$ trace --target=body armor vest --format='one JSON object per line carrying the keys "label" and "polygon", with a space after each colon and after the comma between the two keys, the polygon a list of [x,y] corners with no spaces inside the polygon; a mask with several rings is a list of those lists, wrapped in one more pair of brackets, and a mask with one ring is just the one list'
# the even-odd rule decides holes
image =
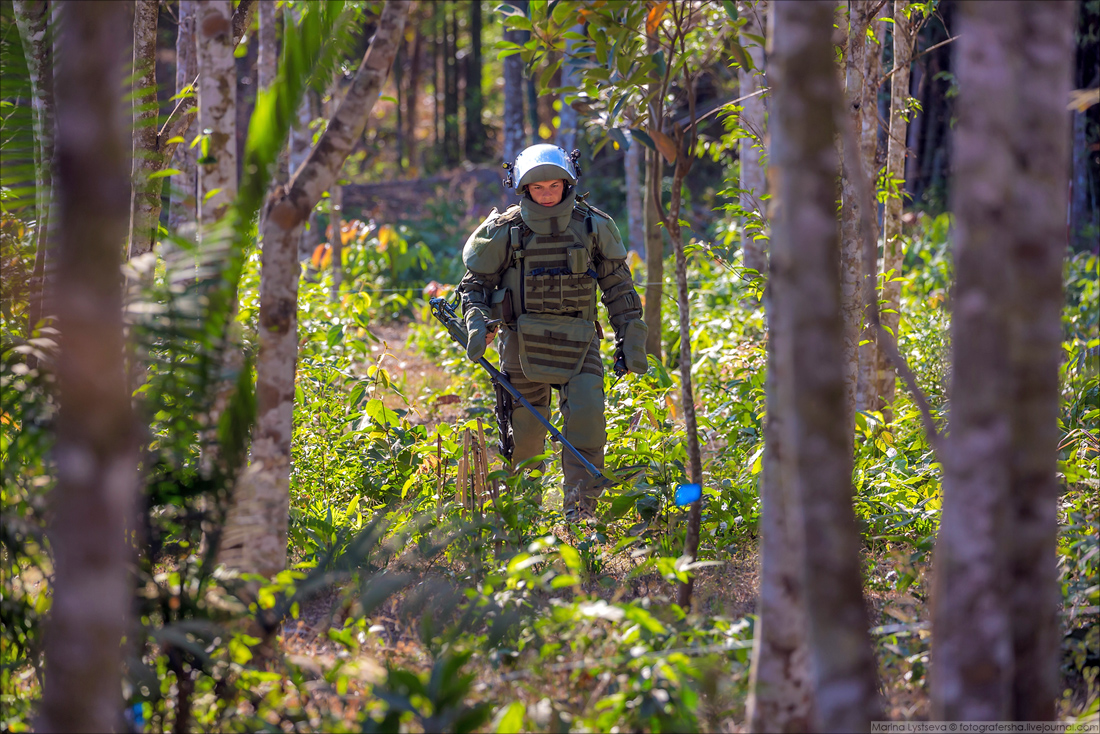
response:
{"label": "body armor vest", "polygon": [[497,223],[509,225],[509,263],[503,274],[497,301],[510,299],[511,303],[503,308],[505,321],[509,323],[524,313],[566,315],[590,321],[596,320],[597,289],[596,272],[592,261],[593,249],[593,220],[579,207],[574,207],[566,230],[557,233],[547,234],[534,233],[521,219],[518,211],[506,213]]}
{"label": "body armor vest", "polygon": [[494,299],[494,310],[511,326],[516,329],[522,366],[527,379],[562,385],[579,372],[596,332],[597,304],[597,274],[592,260],[594,223],[587,211],[574,205],[567,226],[563,231],[552,218],[549,235],[535,232],[523,222],[518,210],[506,213],[497,223],[509,226],[509,263],[502,276],[501,286]]}

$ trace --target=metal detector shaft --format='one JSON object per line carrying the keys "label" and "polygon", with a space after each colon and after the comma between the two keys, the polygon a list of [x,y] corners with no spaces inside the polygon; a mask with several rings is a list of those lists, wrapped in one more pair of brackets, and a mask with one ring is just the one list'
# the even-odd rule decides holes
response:
{"label": "metal detector shaft", "polygon": [[[548,431],[556,439],[577,458],[594,480],[605,480],[604,475],[574,447],[554,425],[547,419],[525,398],[518,391],[497,368],[490,364],[484,356],[476,360],[513,398],[534,415]],[[431,298],[430,303],[433,313],[446,327],[451,337],[464,348],[467,348],[468,336],[465,325],[457,316],[453,308],[442,298]]]}

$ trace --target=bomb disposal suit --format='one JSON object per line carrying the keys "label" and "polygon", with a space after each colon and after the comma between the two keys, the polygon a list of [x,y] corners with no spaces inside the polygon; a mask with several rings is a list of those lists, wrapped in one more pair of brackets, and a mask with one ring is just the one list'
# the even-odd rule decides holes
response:
{"label": "bomb disposal suit", "polygon": [[[548,418],[551,386],[558,389],[565,438],[600,471],[604,465],[605,431],[603,369],[599,346],[602,331],[597,321],[597,284],[615,334],[616,364],[640,375],[647,371],[645,344],[647,330],[642,318],[642,306],[626,263],[627,252],[613,218],[577,199],[577,151],[571,156],[555,145],[543,144],[529,147],[519,154],[504,183],[524,195],[520,203],[499,214],[495,209],[467,240],[462,255],[467,271],[459,286],[469,336],[469,356],[476,360],[484,351],[487,319],[501,319],[501,370],[514,387]],[[512,406],[508,393],[498,389],[498,418],[502,418],[501,449],[514,467],[544,452],[546,430],[524,407]],[[584,466],[570,453],[563,452],[565,511],[593,510],[597,491],[591,489]],[[529,184],[563,179],[564,191],[561,202],[548,207],[536,203],[526,189]]]}

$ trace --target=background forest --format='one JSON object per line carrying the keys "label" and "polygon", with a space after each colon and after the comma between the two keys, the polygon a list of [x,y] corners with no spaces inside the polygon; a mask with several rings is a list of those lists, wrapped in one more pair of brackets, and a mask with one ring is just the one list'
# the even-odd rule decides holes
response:
{"label": "background forest", "polygon": [[[762,0],[346,0],[17,0],[0,4],[0,456],[0,726],[6,731],[868,731],[873,720],[1057,721],[1096,728],[1100,701],[1100,0],[766,2]],[[649,327],[649,374],[606,377],[609,487],[592,522],[563,521],[560,462],[512,477],[494,449],[494,386],[432,315],[429,298],[454,298],[465,238],[490,212],[518,201],[500,185],[502,163],[538,141],[581,151],[580,192],[618,221]],[[700,483],[702,499],[680,504],[677,488]]]}

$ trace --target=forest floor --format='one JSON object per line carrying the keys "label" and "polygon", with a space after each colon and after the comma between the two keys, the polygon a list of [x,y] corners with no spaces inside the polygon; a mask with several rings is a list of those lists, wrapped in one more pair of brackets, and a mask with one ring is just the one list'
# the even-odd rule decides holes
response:
{"label": "forest floor", "polygon": [[[931,613],[927,591],[931,587],[927,561],[912,562],[910,550],[877,545],[874,550],[864,549],[865,594],[876,647],[886,718],[897,721],[928,719],[930,709],[926,676]],[[400,380],[399,387],[408,400],[413,422],[432,426],[441,422],[456,422],[467,417],[461,398],[448,392],[454,376],[408,345],[409,323],[392,323],[371,326],[380,342],[372,347],[380,365]],[[396,665],[421,673],[431,670],[432,656],[420,638],[418,616],[409,610],[410,590],[393,596],[369,618],[371,631],[350,668],[359,675],[366,703],[368,686],[384,679],[386,666]],[[699,569],[694,588],[693,613],[737,621],[755,613],[759,580],[759,558],[755,538],[730,549],[722,565]],[[341,650],[326,634],[333,625],[338,629],[356,602],[334,586],[305,604],[298,619],[286,623],[280,640],[283,649],[296,664],[318,671],[334,666]],[[615,554],[613,538],[602,549],[607,560],[597,578],[589,578],[577,592],[611,603],[647,599],[654,606],[670,604],[676,590],[658,573],[632,574],[638,562],[627,549]],[[523,672],[524,685],[506,684],[511,696],[525,703],[532,722],[549,694],[558,708],[589,710],[601,693],[598,677],[532,670]],[[744,693],[748,688],[748,666],[732,666],[726,674],[738,679],[732,687],[741,700],[725,700],[719,726],[723,732],[746,731]],[[499,666],[475,655],[470,664],[477,676],[473,695],[506,701],[497,685],[503,680]],[[554,529],[560,541],[577,544],[573,529],[563,525]],[[917,579],[906,591],[898,591],[897,577],[907,572]],[[564,648],[566,662],[583,662],[583,653]],[[429,573],[436,576],[448,575],[446,566],[436,565]],[[1082,682],[1066,680],[1066,687],[1080,689]]]}

